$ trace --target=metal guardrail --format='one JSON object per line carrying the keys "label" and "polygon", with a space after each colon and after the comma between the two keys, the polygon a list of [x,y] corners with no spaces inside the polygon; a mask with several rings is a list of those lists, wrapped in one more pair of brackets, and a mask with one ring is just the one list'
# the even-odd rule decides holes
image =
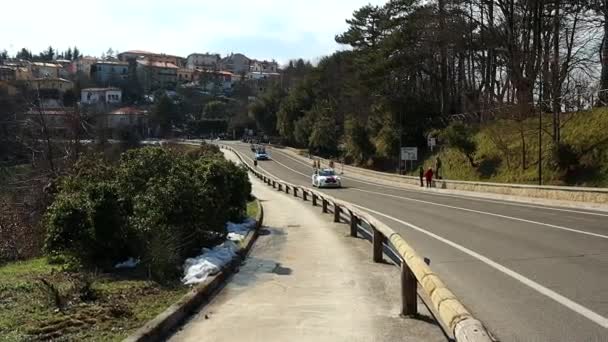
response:
{"label": "metal guardrail", "polygon": [[311,201],[313,206],[321,206],[323,213],[333,213],[334,222],[347,222],[350,226],[350,233],[351,237],[357,237],[359,232],[371,235],[372,247],[372,257],[374,262],[383,262],[383,257],[386,247],[389,253],[398,257],[401,271],[401,314],[405,316],[414,316],[418,314],[417,299],[418,284],[431,303],[433,311],[437,314],[443,325],[448,328],[456,341],[491,341],[490,335],[479,320],[475,319],[472,314],[468,311],[427,264],[403,238],[391,228],[371,215],[357,208],[351,203],[337,199],[324,193],[277,179],[259,171],[245,162],[240,153],[229,146],[221,145],[219,147],[234,152],[251,173],[268,185],[295,197],[300,197],[305,201]]}

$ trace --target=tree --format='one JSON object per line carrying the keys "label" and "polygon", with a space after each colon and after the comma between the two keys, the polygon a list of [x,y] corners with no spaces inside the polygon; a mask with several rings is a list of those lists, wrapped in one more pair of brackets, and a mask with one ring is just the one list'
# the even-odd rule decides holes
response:
{"label": "tree", "polygon": [[354,118],[349,118],[345,124],[344,140],[345,150],[345,157],[350,158],[356,164],[360,164],[366,162],[374,153],[374,147],[370,140],[369,135],[364,125],[358,120]]}
{"label": "tree", "polygon": [[309,116],[314,120],[309,140],[309,147],[314,151],[323,155],[328,156],[334,155],[337,151],[338,138],[336,135],[336,124],[332,112],[332,104],[328,101],[324,101],[315,104],[307,114]]}
{"label": "tree", "polygon": [[464,154],[467,158],[471,166],[474,167],[478,164],[475,163],[475,153],[477,149],[477,146],[475,142],[472,138],[473,132],[470,128],[458,123],[456,123],[451,125],[443,132],[442,137],[447,143],[450,146],[458,150]]}
{"label": "tree", "polygon": [[39,56],[42,61],[53,61],[55,56],[56,52],[52,47],[53,46],[49,46],[46,51],[41,52]]}
{"label": "tree", "polygon": [[65,54],[65,59],[70,60],[70,61],[73,60],[73,55],[71,47],[69,47]]}
{"label": "tree", "polygon": [[173,124],[175,120],[175,106],[172,100],[166,95],[162,95],[154,107],[152,115],[153,122],[159,127],[159,132],[161,136],[167,136],[171,131]]}
{"label": "tree", "polygon": [[228,115],[229,115],[228,110],[228,105],[221,101],[216,100],[214,101],[208,102],[205,106],[203,110],[203,117],[209,119],[227,119]]}
{"label": "tree", "polygon": [[112,48],[108,48],[108,49],[105,53],[105,57],[108,59],[114,59],[115,57],[115,53],[113,49]]}
{"label": "tree", "polygon": [[75,46],[73,49],[73,60],[76,60],[80,58],[81,56],[79,49]]}
{"label": "tree", "polygon": [[25,48],[23,48],[16,54],[16,58],[19,59],[21,59],[31,61],[33,56],[32,57],[32,53]]}
{"label": "tree", "polygon": [[276,116],[282,101],[286,95],[284,91],[276,84],[272,84],[266,91],[249,106],[249,110],[259,129],[260,129],[268,134],[276,134],[276,123],[277,119]]}
{"label": "tree", "polygon": [[344,33],[335,37],[336,41],[341,44],[347,44],[352,46],[357,49],[364,49],[369,48],[374,49],[379,43],[383,33],[383,26],[385,17],[380,7],[371,5],[367,5],[355,11],[352,19],[346,20],[346,23],[350,25],[349,29]]}
{"label": "tree", "polygon": [[4,63],[8,58],[8,53],[6,49],[5,49],[0,52],[0,64]]}

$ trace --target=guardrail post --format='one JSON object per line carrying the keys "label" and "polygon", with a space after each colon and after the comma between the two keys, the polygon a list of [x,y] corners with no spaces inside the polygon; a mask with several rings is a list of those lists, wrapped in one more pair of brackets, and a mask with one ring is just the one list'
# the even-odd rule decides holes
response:
{"label": "guardrail post", "polygon": [[384,243],[386,238],[385,238],[380,231],[379,231],[374,227],[372,225],[373,235],[372,243],[373,247],[373,261],[378,263],[383,261],[383,241]]}
{"label": "guardrail post", "polygon": [[359,225],[359,219],[351,210],[350,215],[350,236],[353,237],[357,237],[358,223]]}
{"label": "guardrail post", "polygon": [[286,194],[289,194],[290,188],[288,185],[285,185],[285,190]]}
{"label": "guardrail post", "polygon": [[273,188],[277,187],[276,186],[276,181],[274,180],[273,179],[272,184]]}
{"label": "guardrail post", "polygon": [[281,191],[282,191],[283,186],[280,182],[278,185],[278,190]]}
{"label": "guardrail post", "polygon": [[312,204],[313,206],[317,206],[317,196],[314,192],[312,195]]}
{"label": "guardrail post", "polygon": [[339,223],[340,221],[340,213],[341,211],[340,206],[335,203],[334,204],[334,221],[335,223]]}
{"label": "guardrail post", "polygon": [[303,201],[307,201],[307,193],[304,189],[302,192]]}
{"label": "guardrail post", "polygon": [[298,197],[298,188],[295,188],[294,186],[293,191],[293,195],[294,197]]}
{"label": "guardrail post", "polygon": [[402,308],[402,316],[410,316],[418,314],[417,307],[417,281],[415,276],[405,261],[402,261],[401,266],[401,286]]}
{"label": "guardrail post", "polygon": [[328,211],[328,207],[327,209],[328,203],[328,202],[324,197],[322,200],[322,211],[323,213],[327,213]]}

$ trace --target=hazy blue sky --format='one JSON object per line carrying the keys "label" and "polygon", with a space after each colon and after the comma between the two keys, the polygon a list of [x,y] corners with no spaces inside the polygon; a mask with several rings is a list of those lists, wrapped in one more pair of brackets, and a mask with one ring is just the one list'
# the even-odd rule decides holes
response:
{"label": "hazy blue sky", "polygon": [[276,59],[282,63],[290,59],[300,57],[312,59],[331,53],[341,47],[333,41],[335,35],[344,31],[346,27],[345,19],[350,18],[354,10],[368,3],[381,4],[387,0],[164,0],[65,0],[57,2],[45,0],[34,0],[26,2],[12,1],[2,4],[2,19],[0,23],[0,50],[7,49],[12,54],[24,47],[38,53],[50,45],[63,50],[75,45],[85,54],[99,55],[110,47],[118,51],[137,49],[186,56],[193,52],[216,52],[224,55],[231,52],[242,52],[254,59]]}

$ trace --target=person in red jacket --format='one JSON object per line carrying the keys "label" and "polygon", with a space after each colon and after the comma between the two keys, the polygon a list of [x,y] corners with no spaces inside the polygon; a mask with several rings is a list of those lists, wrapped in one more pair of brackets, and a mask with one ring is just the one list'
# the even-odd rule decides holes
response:
{"label": "person in red jacket", "polygon": [[432,168],[431,167],[426,171],[425,176],[426,180],[427,188],[431,188],[432,186],[432,181],[434,173],[433,172]]}

